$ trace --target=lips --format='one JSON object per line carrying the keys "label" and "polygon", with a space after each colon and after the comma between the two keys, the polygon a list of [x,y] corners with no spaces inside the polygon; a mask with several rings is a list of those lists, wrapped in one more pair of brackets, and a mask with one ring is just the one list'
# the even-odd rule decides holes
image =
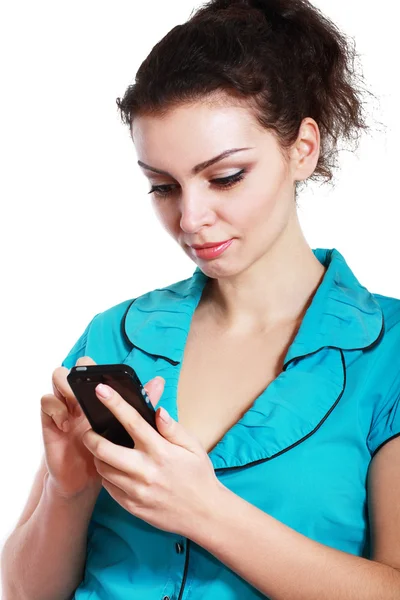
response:
{"label": "lips", "polygon": [[197,257],[203,260],[211,260],[220,256],[233,244],[234,239],[233,238],[225,242],[218,245],[205,248],[192,248]]}
{"label": "lips", "polygon": [[193,244],[191,247],[195,249],[201,249],[214,247],[219,246],[230,241],[229,239],[227,240],[221,241],[214,243],[208,243],[201,245]]}

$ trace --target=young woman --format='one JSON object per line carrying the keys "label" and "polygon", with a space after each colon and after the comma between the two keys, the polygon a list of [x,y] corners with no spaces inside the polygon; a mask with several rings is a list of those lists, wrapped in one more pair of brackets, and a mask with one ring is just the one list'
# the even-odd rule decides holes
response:
{"label": "young woman", "polygon": [[[337,249],[310,249],[301,230],[295,206],[299,185],[309,179],[331,179],[338,138],[349,138],[366,128],[351,63],[354,56],[343,34],[307,0],[210,0],[181,25],[174,27],[151,51],[118,105],[139,156],[138,164],[149,179],[154,209],[161,223],[196,266],[191,277],[121,303],[95,316],[53,377],[54,391],[41,401],[45,456],[31,497],[7,550],[6,583],[10,598],[100,600],[219,600],[268,598],[278,600],[394,600],[400,598],[400,370],[397,358],[400,339],[400,300],[370,293],[357,279]],[[91,430],[65,379],[72,365],[93,363],[127,363],[135,369],[157,408],[157,433],[113,389],[97,387],[98,394],[135,440],[134,450],[112,444]]]}

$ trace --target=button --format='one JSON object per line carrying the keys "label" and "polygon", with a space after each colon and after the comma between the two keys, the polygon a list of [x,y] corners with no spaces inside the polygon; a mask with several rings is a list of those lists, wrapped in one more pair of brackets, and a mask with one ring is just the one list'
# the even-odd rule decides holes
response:
{"label": "button", "polygon": [[170,597],[168,596],[164,596],[162,600],[170,600]]}
{"label": "button", "polygon": [[184,546],[182,544],[178,543],[177,542],[175,546],[176,548],[176,552],[179,554],[184,552]]}

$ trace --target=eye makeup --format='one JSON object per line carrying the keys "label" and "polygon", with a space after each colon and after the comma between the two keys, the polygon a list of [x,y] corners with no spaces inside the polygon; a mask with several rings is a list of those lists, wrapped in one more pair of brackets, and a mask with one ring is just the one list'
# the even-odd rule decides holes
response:
{"label": "eye makeup", "polygon": [[[242,180],[243,180],[247,172],[245,168],[230,176],[222,178],[217,178],[210,181],[215,187],[222,191],[229,189],[234,186]],[[169,197],[173,192],[172,188],[177,187],[173,184],[167,185],[162,185],[152,186],[151,190],[147,193],[154,193],[155,197],[164,198]]]}

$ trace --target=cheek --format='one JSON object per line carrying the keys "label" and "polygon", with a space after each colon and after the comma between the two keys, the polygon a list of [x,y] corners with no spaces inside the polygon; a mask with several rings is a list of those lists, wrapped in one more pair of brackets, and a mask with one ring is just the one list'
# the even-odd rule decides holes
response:
{"label": "cheek", "polygon": [[240,195],[240,203],[238,199],[236,208],[242,222],[247,223],[253,227],[263,227],[265,223],[276,216],[278,219],[278,213],[282,210],[283,198],[285,194],[285,179],[283,167],[277,164],[275,168],[271,166],[265,171],[261,170],[257,171],[257,176],[251,178],[251,185],[247,186]]}
{"label": "cheek", "polygon": [[262,227],[266,225],[272,229],[280,229],[287,221],[291,213],[293,201],[293,194],[289,188],[288,181],[285,176],[285,171],[281,168],[276,174],[268,183],[264,182],[259,182],[252,204],[252,214],[254,218],[254,223]]}
{"label": "cheek", "polygon": [[229,205],[229,211],[227,210],[224,216],[227,220],[238,227],[238,231],[253,230],[259,228],[263,228],[273,215],[278,203],[276,197],[266,191],[261,193],[259,188],[255,191],[246,193],[237,198],[233,203]]}
{"label": "cheek", "polygon": [[293,200],[283,178],[278,177],[272,181],[267,186],[265,180],[256,182],[252,190],[249,190],[243,195],[235,201],[233,208],[230,212],[230,222],[235,224],[238,232],[245,234],[247,233],[256,245],[272,242],[280,235],[287,225],[292,209]]}

